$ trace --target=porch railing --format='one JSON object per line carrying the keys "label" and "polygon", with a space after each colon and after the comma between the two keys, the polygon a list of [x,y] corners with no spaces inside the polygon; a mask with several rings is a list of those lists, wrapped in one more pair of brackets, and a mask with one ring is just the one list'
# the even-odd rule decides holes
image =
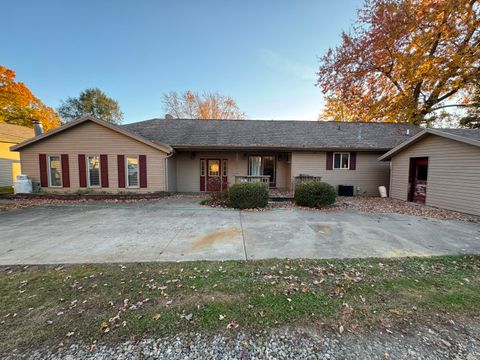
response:
{"label": "porch railing", "polygon": [[268,184],[270,180],[270,176],[251,176],[248,175],[244,176],[235,176],[235,183],[255,183],[257,182],[264,183]]}

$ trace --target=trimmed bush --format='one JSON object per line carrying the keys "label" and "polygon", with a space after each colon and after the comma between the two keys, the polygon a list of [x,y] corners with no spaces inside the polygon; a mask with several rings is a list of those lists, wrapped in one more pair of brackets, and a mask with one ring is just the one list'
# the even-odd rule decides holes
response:
{"label": "trimmed bush", "polygon": [[299,184],[295,187],[294,199],[297,205],[315,208],[319,208],[334,204],[336,199],[336,192],[334,187],[329,184],[322,182],[313,181],[311,182],[306,182]]}
{"label": "trimmed bush", "polygon": [[265,207],[268,203],[268,185],[263,183],[239,183],[231,186],[228,191],[229,203],[231,207],[239,209],[257,208],[261,208]]}

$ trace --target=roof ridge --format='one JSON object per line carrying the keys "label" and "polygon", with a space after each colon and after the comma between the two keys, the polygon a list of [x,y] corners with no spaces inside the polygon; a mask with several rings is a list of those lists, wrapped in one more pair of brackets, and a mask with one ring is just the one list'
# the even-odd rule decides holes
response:
{"label": "roof ridge", "polygon": [[406,125],[415,127],[419,127],[417,125],[405,122],[391,122],[369,121],[353,121],[315,120],[300,120],[302,119],[294,120],[293,119],[287,120],[263,119],[203,119],[181,118],[175,119],[155,118],[150,119],[142,120],[125,124],[122,124],[122,126],[126,126],[136,124],[153,121],[188,121],[227,122],[248,122],[253,121],[264,122],[305,123],[325,123],[348,124],[370,124],[393,125]]}

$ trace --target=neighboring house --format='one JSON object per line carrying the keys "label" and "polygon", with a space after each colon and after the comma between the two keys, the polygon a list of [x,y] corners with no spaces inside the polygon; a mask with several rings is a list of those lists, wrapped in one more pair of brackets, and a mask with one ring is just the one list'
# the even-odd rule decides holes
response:
{"label": "neighboring house", "polygon": [[10,151],[10,147],[34,136],[34,131],[33,129],[22,126],[13,125],[5,123],[0,123],[0,187],[13,186],[13,181],[20,172],[20,156],[18,152]]}
{"label": "neighboring house", "polygon": [[480,129],[425,129],[380,157],[379,160],[390,160],[391,164],[390,189],[390,196],[399,200],[419,202],[432,206],[480,215]]}
{"label": "neighboring house", "polygon": [[157,119],[119,126],[90,117],[83,117],[11,148],[20,152],[23,172],[49,190],[72,191],[89,188],[115,192],[123,190],[145,192],[162,191],[185,192],[214,191],[224,189],[238,181],[266,181],[272,187],[280,189],[292,189],[294,178],[300,175],[320,176],[322,180],[335,186],[348,185],[354,186],[356,194],[378,195],[378,186],[389,184],[389,164],[377,160],[379,156],[415,135],[421,129],[409,124],[320,122],[316,121],[210,120],[173,120]]}

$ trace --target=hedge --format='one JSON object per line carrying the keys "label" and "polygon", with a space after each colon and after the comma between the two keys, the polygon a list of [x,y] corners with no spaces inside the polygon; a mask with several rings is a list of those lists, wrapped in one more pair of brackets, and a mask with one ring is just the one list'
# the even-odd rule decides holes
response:
{"label": "hedge", "polygon": [[239,209],[257,208],[261,208],[265,207],[268,203],[268,199],[269,195],[268,190],[268,185],[263,183],[239,183],[231,186],[228,191],[229,203],[231,207]]}
{"label": "hedge", "polygon": [[334,204],[336,199],[336,192],[334,187],[324,182],[313,181],[311,182],[305,182],[297,185],[295,189],[294,198],[297,205],[315,208],[319,208]]}

